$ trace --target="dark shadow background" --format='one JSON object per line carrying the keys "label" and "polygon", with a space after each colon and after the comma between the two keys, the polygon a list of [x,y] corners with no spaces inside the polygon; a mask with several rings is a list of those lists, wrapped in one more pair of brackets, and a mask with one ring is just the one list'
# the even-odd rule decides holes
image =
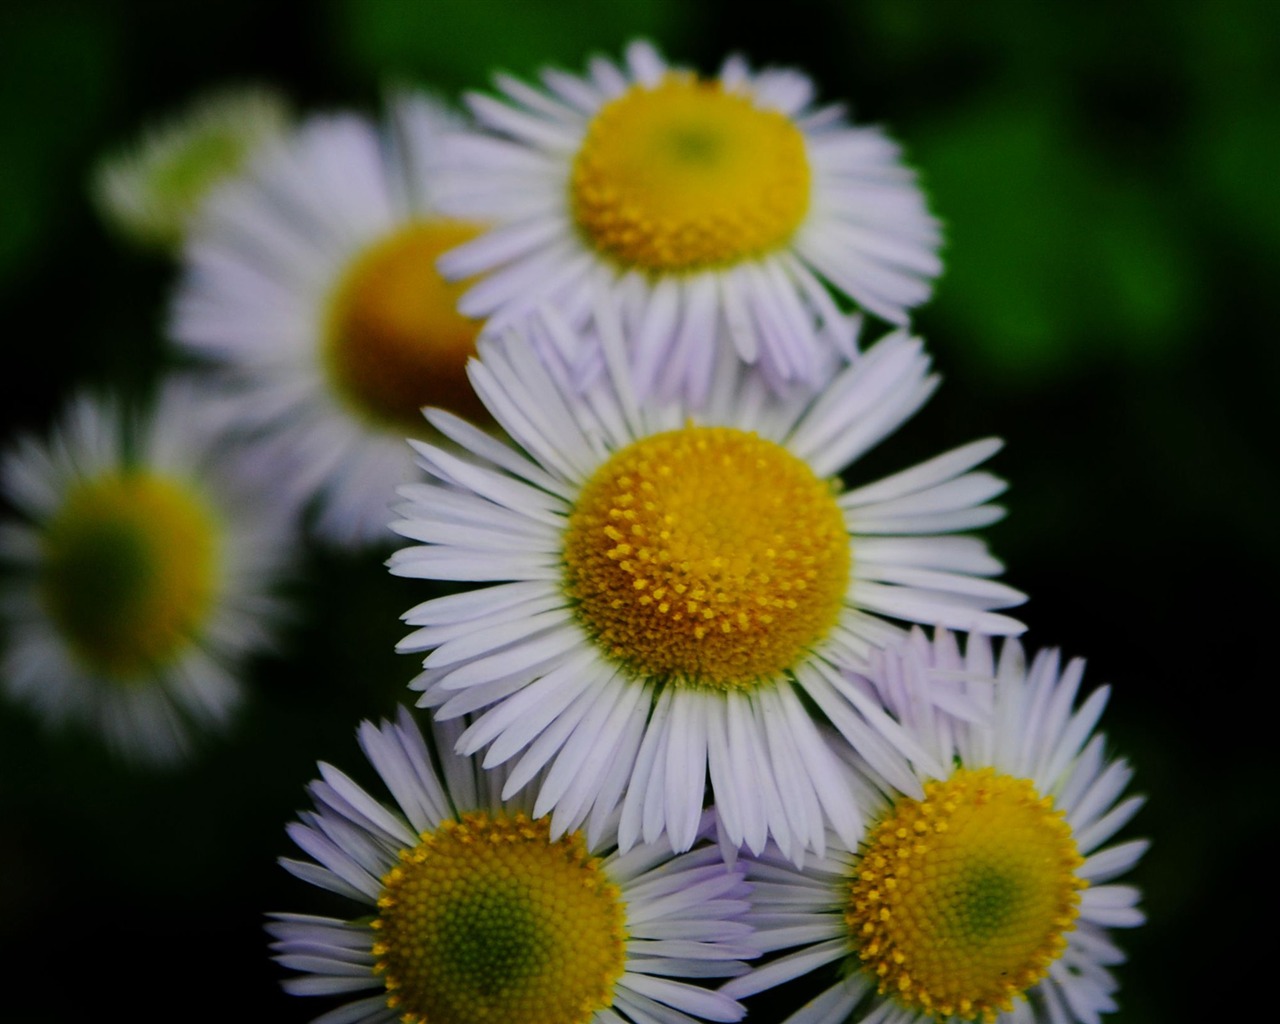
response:
{"label": "dark shadow background", "polygon": [[[1115,685],[1104,726],[1151,801],[1126,832],[1155,842],[1137,871],[1150,923],[1118,938],[1129,952],[1115,1024],[1256,1018],[1250,982],[1267,977],[1255,928],[1269,935],[1275,895],[1261,847],[1275,811],[1264,754],[1274,742],[1264,687],[1272,685],[1278,493],[1273,437],[1278,371],[1272,321],[1279,238],[1280,9],[1266,0],[1029,4],[1015,0],[800,0],[748,10],[740,3],[330,0],[324,3],[19,1],[0,10],[0,292],[6,356],[0,379],[0,431],[44,430],[68,392],[84,382],[145,389],[169,358],[159,332],[174,265],[114,240],[95,217],[84,188],[94,159],[201,92],[237,78],[275,84],[304,112],[342,105],[374,111],[385,82],[405,79],[445,92],[484,86],[496,66],[527,76],[549,61],[577,71],[594,50],[616,55],[632,35],[651,35],[672,58],[712,70],[729,50],[809,71],[826,100],[848,99],[858,120],[885,124],[903,144],[947,226],[946,275],[916,321],[947,381],[931,405],[865,465],[865,478],[988,433],[1008,440],[993,467],[1010,481],[1009,518],[988,532],[1013,584],[1029,592],[1027,642],[1089,657],[1088,681]],[[324,910],[321,894],[289,878],[273,861],[291,851],[283,832],[321,758],[368,779],[353,737],[358,719],[390,712],[417,664],[392,652],[402,611],[427,596],[423,584],[388,577],[377,556],[345,557],[315,549],[294,584],[300,614],[278,654],[254,663],[252,697],[237,729],[186,768],[158,776],[115,764],[85,737],[47,735],[24,711],[0,706],[0,968],[6,981],[0,1020],[52,1024],[123,1011],[134,1020],[307,1020],[330,1004],[284,997],[260,927],[265,910]],[[759,1004],[754,1020],[776,1020],[792,992]]]}

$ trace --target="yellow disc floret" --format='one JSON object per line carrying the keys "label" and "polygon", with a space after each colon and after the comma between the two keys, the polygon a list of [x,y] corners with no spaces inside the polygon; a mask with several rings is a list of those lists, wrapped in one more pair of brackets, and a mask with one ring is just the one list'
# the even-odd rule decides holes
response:
{"label": "yellow disc floret", "polygon": [[178,657],[201,631],[216,589],[218,525],[202,497],[180,482],[141,471],[121,471],[74,486],[43,532],[40,591],[46,610],[77,657],[89,668],[127,681]]}
{"label": "yellow disc floret", "polygon": [[443,823],[434,833],[424,833],[416,848],[402,851],[397,865],[384,877],[373,954],[388,991],[387,1002],[409,1024],[583,1024],[597,1011],[612,1004],[614,984],[624,971],[625,909],[618,891],[576,831],[552,842],[547,818],[476,812]]}
{"label": "yellow disc floret", "polygon": [[831,481],[818,479],[806,463],[775,443],[736,428],[691,426],[634,441],[607,460],[586,484],[571,514],[565,540],[566,588],[586,629],[607,652],[640,676],[720,689],[749,688],[793,666],[805,650],[822,639],[837,621],[848,585],[851,565],[849,538]]}
{"label": "yellow disc floret", "polygon": [[724,90],[720,83],[673,72],[654,88],[638,84],[601,108],[592,120],[572,168],[571,203],[575,221],[589,243],[624,266],[650,271],[679,271],[726,265],[768,253],[787,243],[800,224],[809,206],[810,174],[804,138],[795,124],[781,113],[757,107],[749,96]]}
{"label": "yellow disc floret", "polygon": [[464,222],[439,220],[413,223],[367,248],[346,268],[331,297],[326,327],[324,357],[335,390],[361,415],[378,424],[419,435],[425,426],[420,409],[425,405],[442,406],[472,419],[485,416],[464,372],[468,358],[474,354],[479,322],[457,313],[456,301],[469,282],[446,282],[435,269],[435,261],[444,252],[477,236],[479,227]]}
{"label": "yellow disc floret", "polygon": [[879,977],[879,991],[940,1020],[955,1015],[967,1020],[993,1021],[999,1012],[1012,1010],[1014,999],[1044,977],[1051,963],[1062,953],[1078,913],[1079,891],[1087,884],[1074,873],[1083,862],[1064,815],[1028,781],[985,769],[958,769],[948,780],[927,782],[923,802],[903,797],[870,833],[852,884],[845,919],[851,944],[862,966]]}

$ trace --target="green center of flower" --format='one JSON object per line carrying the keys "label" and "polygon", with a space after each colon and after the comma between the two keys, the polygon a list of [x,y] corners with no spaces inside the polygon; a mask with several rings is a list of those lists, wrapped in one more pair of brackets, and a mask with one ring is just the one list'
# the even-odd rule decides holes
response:
{"label": "green center of flower", "polygon": [[691,426],[637,440],[608,459],[585,485],[570,516],[565,538],[565,586],[584,625],[599,645],[642,677],[725,690],[751,688],[794,665],[805,651],[825,636],[838,619],[851,573],[849,537],[831,483],[817,478],[807,464],[774,442],[735,428]]}
{"label": "green center of flower", "polygon": [[457,300],[470,282],[446,282],[434,268],[442,253],[478,235],[478,226],[458,221],[435,220],[413,223],[368,247],[351,262],[337,283],[330,301],[323,355],[335,390],[358,414],[380,426],[420,436],[426,426],[420,410],[427,405],[444,407],[474,420],[488,417],[466,377],[466,362],[474,354],[479,322],[458,314]]}
{"label": "green center of flower", "polygon": [[194,211],[213,185],[238,171],[256,139],[240,134],[230,125],[219,129],[210,129],[189,139],[171,154],[170,158],[156,167],[153,183],[154,190],[171,206],[188,214]]}
{"label": "green center of flower", "polygon": [[398,864],[384,877],[375,928],[375,971],[384,977],[388,1003],[407,1024],[583,1024],[612,1002],[613,986],[624,970],[625,908],[618,889],[607,877],[598,858],[590,857],[580,832],[551,841],[548,820],[478,812],[445,822],[433,833],[424,833],[417,847],[401,852]]}
{"label": "green center of flower", "polygon": [[601,108],[590,123],[572,170],[571,205],[578,228],[593,246],[625,266],[656,272],[690,270],[731,264],[773,251],[788,241],[808,211],[811,175],[803,137],[794,123],[780,113],[759,108],[747,96],[725,91],[720,83],[673,72],[655,87],[637,85]]}
{"label": "green center of flower", "polygon": [[968,1020],[994,1021],[999,1012],[1013,1010],[1013,999],[1041,980],[1064,949],[1078,913],[1079,891],[1087,884],[1074,874],[1083,862],[1063,813],[1036,792],[1031,782],[987,770],[958,769],[948,780],[927,782],[923,802],[903,797],[870,833],[851,886],[845,920],[856,957],[879,978],[879,991],[940,1020],[956,1015]]}
{"label": "green center of flower", "polygon": [[62,507],[43,530],[40,590],[45,607],[75,654],[93,670],[125,680],[176,658],[198,634],[210,608],[217,583],[218,526],[204,500],[175,480],[142,472],[120,472],[80,484],[69,493]]}

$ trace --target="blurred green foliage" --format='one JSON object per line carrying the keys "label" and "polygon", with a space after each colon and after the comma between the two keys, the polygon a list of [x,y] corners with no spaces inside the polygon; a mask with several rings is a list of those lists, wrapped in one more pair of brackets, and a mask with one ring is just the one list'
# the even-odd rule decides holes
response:
{"label": "blurred green foliage", "polygon": [[65,206],[81,201],[79,194],[71,198],[59,188],[69,167],[83,166],[120,85],[118,25],[104,10],[86,6],[70,19],[54,5],[6,5],[0,12],[0,125],[4,126],[6,144],[0,148],[0,283],[22,274],[25,263],[42,250],[65,219]]}
{"label": "blurred green foliage", "polygon": [[496,70],[525,76],[533,69],[550,64],[568,68],[580,67],[586,53],[617,51],[638,34],[675,43],[687,38],[697,16],[695,5],[679,5],[666,0],[630,0],[604,4],[595,0],[528,0],[522,3],[497,4],[462,0],[434,0],[430,3],[406,3],[401,0],[341,0],[333,6],[337,34],[346,39],[345,58],[357,73],[375,80],[396,75],[424,78],[440,89],[453,91],[484,86]]}

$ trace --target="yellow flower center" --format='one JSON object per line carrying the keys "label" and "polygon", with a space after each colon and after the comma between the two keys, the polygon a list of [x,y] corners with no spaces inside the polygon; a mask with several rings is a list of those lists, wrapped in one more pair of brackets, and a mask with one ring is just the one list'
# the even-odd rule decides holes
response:
{"label": "yellow flower center", "polygon": [[385,875],[375,928],[375,971],[385,979],[388,1006],[399,1011],[405,1024],[581,1024],[612,1003],[613,986],[624,970],[625,908],[618,891],[576,831],[552,842],[548,820],[478,812],[445,822],[433,833],[424,833],[417,847],[401,852],[398,864]]}
{"label": "yellow flower center", "polygon": [[587,482],[571,514],[565,540],[566,589],[588,631],[609,654],[646,678],[668,678],[679,684],[727,689],[748,688],[791,667],[806,649],[824,637],[837,620],[849,581],[851,562],[849,539],[831,482],[817,478],[807,464],[777,444],[736,428],[692,426],[644,438],[615,453]]}
{"label": "yellow flower center", "polygon": [[1079,891],[1087,884],[1074,873],[1083,862],[1062,811],[1055,810],[1051,798],[1041,798],[1030,781],[985,770],[958,769],[948,780],[927,782],[923,802],[903,797],[870,833],[852,884],[845,919],[856,955],[879,979],[879,991],[940,1020],[955,1015],[968,1020],[994,1021],[999,1012],[1013,1010],[1013,999],[1041,980],[1064,949],[1078,913]]}
{"label": "yellow flower center", "polygon": [[323,355],[334,387],[357,413],[379,425],[421,436],[425,424],[420,411],[424,405],[442,406],[474,420],[487,416],[464,373],[468,358],[474,354],[479,322],[458,314],[455,304],[470,282],[446,282],[434,268],[440,254],[478,235],[479,226],[457,221],[439,220],[413,223],[368,247],[353,260],[338,282],[330,302]]}
{"label": "yellow flower center", "polygon": [[572,168],[571,199],[574,220],[591,244],[623,265],[656,272],[690,270],[729,264],[765,254],[785,244],[802,221],[809,205],[810,173],[803,134],[783,114],[757,107],[747,96],[725,91],[718,81],[702,81],[691,75],[671,73],[657,87],[636,86],[601,108],[592,120]]}
{"label": "yellow flower center", "polygon": [[204,500],[178,482],[143,472],[121,472],[82,483],[71,490],[57,514],[43,530],[40,592],[47,611],[76,655],[94,671],[127,680],[177,657],[197,635],[210,607],[216,587],[218,526]]}

